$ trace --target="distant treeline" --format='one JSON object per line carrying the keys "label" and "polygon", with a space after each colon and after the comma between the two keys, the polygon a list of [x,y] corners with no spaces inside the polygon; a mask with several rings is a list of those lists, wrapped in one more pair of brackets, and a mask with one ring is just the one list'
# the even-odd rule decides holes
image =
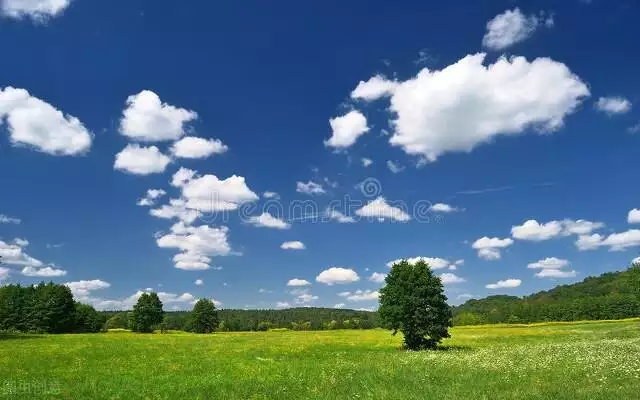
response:
{"label": "distant treeline", "polygon": [[499,295],[477,300],[470,300],[454,309],[454,325],[469,325],[499,323],[521,323],[555,321],[619,319],[640,316],[640,265],[635,265],[625,271],[604,274],[598,277],[589,277],[578,283],[556,287],[552,290],[539,292],[535,294],[521,298],[513,296]]}
{"label": "distant treeline", "polygon": [[[326,308],[312,308],[308,307],[277,310],[218,310],[219,325],[216,331],[262,331],[270,329],[311,330],[346,329],[369,329],[378,327],[376,318],[377,313],[373,312]],[[164,319],[158,329],[191,331],[189,312],[183,311],[174,311],[172,312],[165,312]],[[129,312],[108,311],[102,313],[106,320],[105,329],[128,329]]]}
{"label": "distant treeline", "polygon": [[42,283],[35,286],[8,285],[0,287],[0,331],[11,332],[56,333],[74,333],[99,332],[103,327],[106,320],[105,316],[99,313],[91,306],[74,301],[71,291],[67,286],[50,283]]}

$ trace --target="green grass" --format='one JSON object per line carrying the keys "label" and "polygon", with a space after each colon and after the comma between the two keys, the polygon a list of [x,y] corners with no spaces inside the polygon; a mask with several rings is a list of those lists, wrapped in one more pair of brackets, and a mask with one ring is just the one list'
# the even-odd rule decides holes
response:
{"label": "green grass", "polygon": [[200,335],[179,333],[146,335],[118,332],[104,334],[6,337],[0,340],[0,398],[127,399],[499,399],[637,399],[640,392],[640,319],[621,321],[523,325],[502,325],[453,328],[451,339],[444,342],[441,350],[429,352],[408,352],[400,349],[401,338],[383,330],[351,331],[231,333]]}

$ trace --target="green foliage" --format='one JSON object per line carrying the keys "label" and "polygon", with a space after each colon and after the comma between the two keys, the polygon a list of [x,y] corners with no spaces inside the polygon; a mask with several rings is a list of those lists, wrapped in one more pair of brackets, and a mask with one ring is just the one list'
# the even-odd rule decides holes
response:
{"label": "green foliage", "polygon": [[272,324],[270,322],[266,321],[261,321],[257,326],[257,331],[267,331],[271,328]]}
{"label": "green foliage", "polygon": [[217,311],[213,302],[208,299],[201,299],[196,302],[190,315],[190,331],[197,333],[211,333],[216,330],[219,321]]}
{"label": "green foliage", "polygon": [[432,271],[424,260],[411,264],[404,260],[393,265],[391,270],[386,279],[386,286],[380,290],[380,302],[379,315],[385,327],[393,330],[394,334],[401,330],[404,336],[404,343],[407,348],[414,350],[435,348],[442,339],[449,337],[448,329],[452,324],[452,313],[446,298],[441,280]]}
{"label": "green foliage", "polygon": [[97,312],[92,306],[76,302],[75,305],[75,327],[74,332],[79,333],[93,333],[100,332],[105,324],[105,319],[104,315]]}
{"label": "green foliage", "polygon": [[130,329],[136,332],[145,333],[149,333],[153,332],[154,328],[163,321],[163,306],[158,296],[155,292],[142,294],[134,307],[130,317],[129,324]]}
{"label": "green foliage", "polygon": [[[105,330],[114,329],[128,329],[128,316],[126,312],[120,312],[115,314],[108,318],[105,324]],[[102,313],[105,318],[106,318],[108,314]]]}
{"label": "green foliage", "polygon": [[536,322],[620,319],[640,316],[640,265],[636,265],[623,272],[606,273],[598,277],[588,277],[582,282],[557,287],[548,291],[543,291],[522,298],[511,296],[492,296],[478,300],[472,299],[454,309],[454,325],[469,325],[501,323],[523,323]]}

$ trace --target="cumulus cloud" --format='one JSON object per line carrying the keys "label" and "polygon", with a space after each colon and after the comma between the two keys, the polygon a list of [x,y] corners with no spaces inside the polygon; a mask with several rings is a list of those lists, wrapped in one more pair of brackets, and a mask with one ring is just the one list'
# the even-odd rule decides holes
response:
{"label": "cumulus cloud", "polygon": [[242,204],[255,201],[259,199],[258,195],[251,190],[247,185],[244,177],[234,175],[223,180],[214,175],[208,174],[199,177],[196,172],[188,169],[181,169],[173,175],[172,184],[182,188],[182,197],[186,202],[187,208],[204,212],[223,211],[228,211],[235,210]]}
{"label": "cumulus cloud", "polygon": [[193,283],[197,286],[202,286],[204,285],[204,281],[202,279],[198,279]]}
{"label": "cumulus cloud", "polygon": [[550,27],[554,25],[553,18],[550,16],[545,18],[544,13],[540,13],[540,15],[524,15],[517,6],[514,10],[507,10],[503,13],[498,15],[488,22],[486,28],[486,33],[483,39],[482,43],[484,47],[494,50],[502,50],[531,37],[538,28],[543,26]]}
{"label": "cumulus cloud", "polygon": [[120,124],[120,133],[134,140],[147,142],[173,140],[177,140],[186,133],[186,125],[197,118],[197,113],[192,111],[170,105],[162,102],[157,94],[148,90],[145,90],[135,95],[128,97]]}
{"label": "cumulus cloud", "polygon": [[137,144],[128,144],[121,152],[116,155],[114,165],[114,169],[137,175],[146,175],[164,172],[167,166],[172,160],[161,152],[156,146],[144,147]]}
{"label": "cumulus cloud", "polygon": [[496,237],[492,238],[484,237],[477,240],[472,244],[472,248],[478,250],[478,256],[483,259],[491,261],[497,260],[501,259],[501,253],[500,249],[507,248],[513,244],[513,240],[509,238],[501,239]]}
{"label": "cumulus cloud", "polygon": [[70,5],[71,0],[2,0],[0,3],[2,14],[15,19],[30,18],[34,21],[39,22],[44,22],[51,18],[61,15],[66,8]]}
{"label": "cumulus cloud", "polygon": [[551,269],[543,269],[534,275],[540,278],[569,278],[577,276],[577,271],[573,270],[569,271],[567,270]]}
{"label": "cumulus cloud", "polygon": [[30,277],[48,277],[46,278],[55,277],[67,276],[67,271],[49,266],[40,268],[36,268],[31,266],[26,266],[21,271],[22,275]]}
{"label": "cumulus cloud", "polygon": [[347,300],[355,302],[362,301],[377,301],[380,295],[378,291],[366,290],[358,290],[355,292],[345,292],[338,294],[341,296],[346,298]]}
{"label": "cumulus cloud", "polygon": [[263,227],[277,229],[290,229],[291,225],[279,218],[275,217],[265,211],[262,215],[249,217],[247,220],[248,223],[257,227]]}
{"label": "cumulus cloud", "polygon": [[371,276],[368,278],[369,280],[370,281],[378,283],[381,283],[385,281],[387,275],[383,273],[375,272],[373,272]]}
{"label": "cumulus cloud", "polygon": [[229,148],[219,140],[215,139],[206,139],[198,137],[194,137],[188,136],[181,139],[173,144],[171,151],[174,156],[179,158],[198,159],[206,158],[216,154],[224,154]]}
{"label": "cumulus cloud", "polygon": [[65,283],[66,286],[70,288],[74,296],[78,300],[86,297],[93,291],[104,289],[111,287],[110,283],[97,279],[93,280],[85,280],[70,282]]}
{"label": "cumulus cloud", "polygon": [[[94,296],[93,292],[111,287],[110,283],[100,280],[93,280],[89,281],[68,282],[66,284],[71,290],[76,300],[93,306],[99,310],[131,310],[141,295],[153,291],[150,289],[139,290],[131,296],[119,299],[106,299]],[[178,294],[163,292],[157,292],[158,296],[165,307],[174,310],[182,310],[191,308],[196,301],[195,297],[189,293]],[[219,307],[223,304],[217,300],[212,299],[215,305]]]}
{"label": "cumulus cloud", "polygon": [[0,267],[0,282],[6,279],[10,276],[11,271],[9,269],[4,267]]}
{"label": "cumulus cloud", "polygon": [[640,257],[636,257],[638,258],[633,259],[631,263],[634,264],[640,264]]}
{"label": "cumulus cloud", "polygon": [[459,209],[455,207],[448,204],[442,203],[437,203],[430,207],[431,211],[435,212],[446,213],[450,213],[454,212],[459,211]]}
{"label": "cumulus cloud", "polygon": [[0,224],[20,224],[21,222],[22,221],[18,218],[12,217],[2,214],[0,214]]}
{"label": "cumulus cloud", "polygon": [[[178,219],[188,225],[192,224],[197,219],[200,214],[197,210],[188,209],[186,206],[186,201],[182,199],[170,199],[168,204],[163,205],[160,207],[149,211],[150,215],[158,218],[167,219]],[[137,204],[141,205],[140,202]]]}
{"label": "cumulus cloud", "polygon": [[149,189],[146,193],[145,197],[138,200],[137,205],[140,206],[152,206],[154,205],[156,200],[161,197],[167,194],[166,193],[163,189]]}
{"label": "cumulus cloud", "polygon": [[392,173],[396,174],[401,172],[405,170],[405,167],[398,164],[390,160],[389,159],[386,163],[387,167]]}
{"label": "cumulus cloud", "polygon": [[281,249],[290,250],[304,250],[306,247],[303,242],[299,241],[290,241],[282,243],[281,248]]}
{"label": "cumulus cloud", "polygon": [[631,102],[625,98],[619,97],[600,97],[595,104],[595,108],[600,111],[609,115],[622,114],[629,112],[631,110],[632,106]]}
{"label": "cumulus cloud", "polygon": [[[338,303],[336,304],[335,304],[333,308],[340,309],[345,307],[347,305],[344,303]],[[1,281],[1,276],[0,279]]]}
{"label": "cumulus cloud", "polygon": [[539,58],[530,62],[523,57],[501,58],[491,65],[483,66],[486,54],[481,53],[467,56],[442,70],[423,69],[413,78],[399,84],[391,98],[390,110],[396,115],[391,122],[395,132],[389,141],[392,145],[402,147],[407,154],[419,155],[430,161],[435,161],[440,155],[450,152],[469,152],[479,145],[493,141],[497,136],[520,135],[532,127],[542,132],[554,132],[562,127],[566,116],[574,112],[584,98],[590,95],[588,87],[563,64],[547,58]]}
{"label": "cumulus cloud", "polygon": [[453,273],[444,273],[440,275],[439,276],[443,284],[453,284],[462,283],[466,281],[466,280],[458,276]]}
{"label": "cumulus cloud", "polygon": [[276,307],[282,309],[286,308],[290,308],[291,306],[291,304],[287,302],[277,302]]}
{"label": "cumulus cloud", "polygon": [[263,197],[269,199],[279,199],[280,197],[278,193],[269,191],[265,191],[263,194]]}
{"label": "cumulus cloud", "polygon": [[287,282],[287,286],[299,287],[300,286],[307,286],[312,284],[306,280],[302,279],[295,278],[293,279],[292,279]]}
{"label": "cumulus cloud", "polygon": [[58,156],[68,156],[86,153],[91,147],[93,137],[78,118],[64,113],[44,101],[32,96],[27,90],[10,87],[0,88],[0,126],[6,118],[10,140],[15,145],[23,145],[48,154]]}
{"label": "cumulus cloud", "polygon": [[303,304],[318,300],[319,297],[313,295],[309,293],[301,293],[296,296],[295,302],[298,304]]}
{"label": "cumulus cloud", "polygon": [[324,189],[320,184],[310,181],[306,183],[302,182],[297,182],[296,187],[296,192],[303,193],[311,195],[315,195],[322,194],[326,193]]}
{"label": "cumulus cloud", "polygon": [[362,158],[361,160],[363,167],[367,168],[373,164],[373,161],[371,159],[367,158]]}
{"label": "cumulus cloud", "polygon": [[158,246],[162,248],[173,248],[178,249],[182,252],[174,256],[175,267],[179,269],[188,270],[205,270],[210,268],[211,256],[226,256],[231,254],[231,247],[228,241],[228,235],[229,229],[225,226],[217,227],[211,227],[207,225],[202,225],[197,227],[185,225],[183,222],[179,222],[171,227],[171,233],[159,236],[156,241]]}
{"label": "cumulus cloud", "polygon": [[427,263],[432,270],[435,270],[449,268],[452,264],[450,261],[442,258],[435,257],[431,257],[417,256],[419,257],[414,257],[392,260],[385,265],[390,268],[394,265],[402,261],[406,261],[410,264],[414,264],[421,261]]}
{"label": "cumulus cloud", "polygon": [[345,284],[354,282],[359,281],[360,278],[356,272],[352,269],[345,268],[339,267],[332,267],[328,269],[321,272],[316,278],[316,282],[323,283],[328,285],[341,284]]}
{"label": "cumulus cloud", "polygon": [[520,226],[513,226],[511,230],[512,235],[515,239],[534,241],[544,241],[559,236],[563,230],[562,224],[558,221],[552,221],[548,223],[541,224],[534,220],[529,220]]}
{"label": "cumulus cloud", "polygon": [[640,209],[633,209],[629,211],[628,216],[628,223],[631,224],[639,224],[640,222]]}
{"label": "cumulus cloud", "polygon": [[520,286],[522,281],[519,279],[509,279],[505,280],[499,280],[498,282],[491,284],[486,285],[486,288],[491,289],[510,288],[514,288]]}
{"label": "cumulus cloud", "polygon": [[390,96],[398,85],[398,82],[389,80],[382,75],[375,75],[367,81],[360,81],[356,88],[351,92],[351,98],[354,99],[369,101],[373,101],[385,96]]}
{"label": "cumulus cloud", "polygon": [[367,121],[364,115],[358,111],[354,110],[345,115],[331,119],[330,124],[332,131],[332,135],[329,139],[325,141],[325,146],[340,149],[348,148],[354,144],[358,138],[368,132],[369,128],[367,125]]}
{"label": "cumulus cloud", "polygon": [[382,197],[378,197],[378,198],[370,202],[366,205],[356,211],[356,215],[363,217],[375,218],[381,221],[389,219],[401,222],[405,222],[411,219],[407,213],[400,208],[392,206]]}
{"label": "cumulus cloud", "polygon": [[29,241],[25,239],[21,238],[15,238],[14,241],[15,244],[21,247],[25,247],[29,245]]}
{"label": "cumulus cloud", "polygon": [[41,261],[34,258],[25,253],[23,247],[17,244],[11,244],[0,241],[0,257],[3,264],[12,265],[18,265],[26,267],[39,268],[43,267],[44,265]]}
{"label": "cumulus cloud", "polygon": [[328,209],[326,212],[326,216],[332,220],[334,220],[338,222],[339,223],[354,223],[355,221],[354,217],[344,215],[344,214],[337,210],[333,209]]}
{"label": "cumulus cloud", "polygon": [[555,257],[551,257],[532,263],[528,264],[528,268],[533,269],[559,269],[565,267],[569,265],[569,260],[559,259]]}

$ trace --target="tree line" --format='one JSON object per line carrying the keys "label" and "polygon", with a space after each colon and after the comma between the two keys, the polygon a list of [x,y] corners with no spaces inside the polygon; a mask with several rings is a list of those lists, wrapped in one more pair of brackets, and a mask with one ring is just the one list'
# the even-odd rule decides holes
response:
{"label": "tree line", "polygon": [[501,295],[478,300],[473,299],[453,309],[454,315],[454,325],[470,325],[500,323],[523,323],[557,321],[620,319],[640,316],[640,265],[637,264],[624,271],[607,273],[597,277],[588,277],[584,281],[569,285],[558,286],[548,291],[539,292],[529,296],[521,297]]}

